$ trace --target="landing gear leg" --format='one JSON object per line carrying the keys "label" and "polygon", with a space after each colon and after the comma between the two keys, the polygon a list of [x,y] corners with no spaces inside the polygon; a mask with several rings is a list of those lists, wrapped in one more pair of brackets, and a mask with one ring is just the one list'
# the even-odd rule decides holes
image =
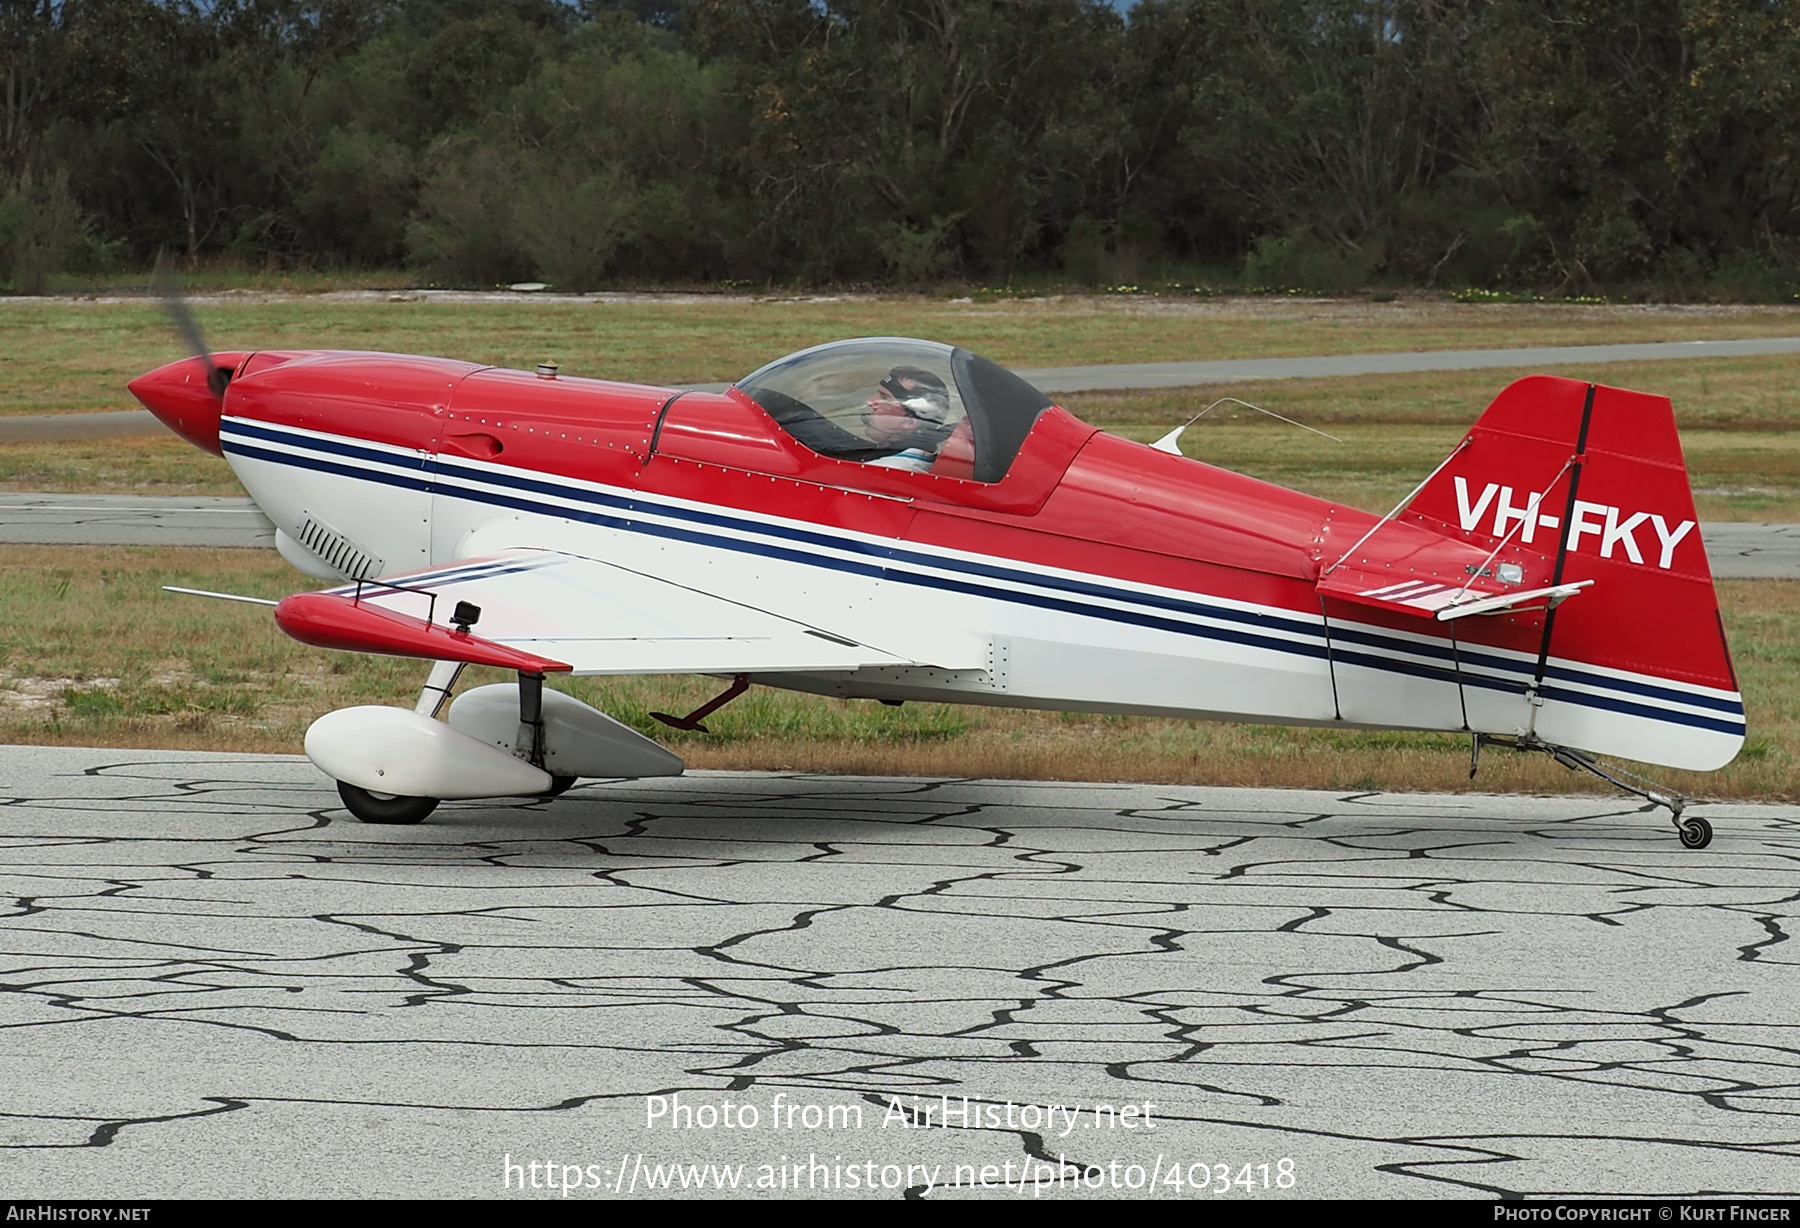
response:
{"label": "landing gear leg", "polygon": [[456,682],[465,667],[464,662],[450,661],[436,661],[433,665],[427,680],[415,705],[415,712],[435,719],[449,699]]}
{"label": "landing gear leg", "polygon": [[[548,772],[545,724],[543,718],[543,674],[519,673],[519,697],[520,727],[516,745],[527,750],[525,757],[532,765]],[[576,783],[577,776],[551,773],[552,786],[538,796],[547,800],[561,795]]]}
{"label": "landing gear leg", "polygon": [[539,769],[545,769],[545,728],[542,712],[544,674],[520,671],[518,677],[520,728],[515,744],[515,754],[525,751],[520,757]]}

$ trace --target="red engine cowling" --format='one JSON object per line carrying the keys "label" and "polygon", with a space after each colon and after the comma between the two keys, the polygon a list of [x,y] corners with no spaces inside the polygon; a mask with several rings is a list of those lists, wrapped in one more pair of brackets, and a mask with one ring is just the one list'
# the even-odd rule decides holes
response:
{"label": "red engine cowling", "polygon": [[213,370],[235,371],[248,356],[246,352],[219,352],[206,356],[197,356],[170,363],[146,373],[129,382],[128,389],[149,411],[179,436],[198,447],[215,455],[222,455],[219,433],[223,399],[212,387]]}

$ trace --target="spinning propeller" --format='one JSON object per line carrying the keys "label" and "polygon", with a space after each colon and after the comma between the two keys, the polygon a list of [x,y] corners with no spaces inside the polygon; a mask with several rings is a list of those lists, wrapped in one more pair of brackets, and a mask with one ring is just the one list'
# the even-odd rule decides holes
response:
{"label": "spinning propeller", "polygon": [[151,289],[158,297],[164,310],[186,343],[194,358],[203,365],[207,385],[216,398],[222,399],[234,368],[216,364],[196,321],[187,306],[180,283],[171,270],[163,254],[159,253],[152,275]]}
{"label": "spinning propeller", "polygon": [[128,386],[133,395],[163,423],[186,440],[216,455],[223,455],[218,437],[226,390],[238,365],[248,356],[245,352],[211,352],[187,304],[177,280],[160,255],[152,275],[151,288],[192,355],[133,379]]}

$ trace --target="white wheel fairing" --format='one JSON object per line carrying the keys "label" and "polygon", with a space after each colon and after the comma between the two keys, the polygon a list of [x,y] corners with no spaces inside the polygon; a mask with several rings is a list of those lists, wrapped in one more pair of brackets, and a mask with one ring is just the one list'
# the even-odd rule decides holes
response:
{"label": "white wheel fairing", "polygon": [[553,788],[551,775],[457,729],[409,710],[380,706],[360,706],[330,712],[313,723],[306,733],[305,750],[312,762],[329,776],[374,793],[447,799],[538,795]]}
{"label": "white wheel fairing", "polygon": [[[602,778],[634,778],[681,775],[685,763],[673,752],[594,708],[562,692],[547,687],[542,691],[546,769],[554,776]],[[520,729],[518,687],[516,683],[497,683],[469,690],[454,699],[446,718],[454,728],[508,753],[512,753]]]}

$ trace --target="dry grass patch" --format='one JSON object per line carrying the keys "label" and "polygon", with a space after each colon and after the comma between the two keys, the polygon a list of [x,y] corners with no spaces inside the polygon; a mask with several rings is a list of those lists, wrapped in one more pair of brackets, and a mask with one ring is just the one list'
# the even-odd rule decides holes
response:
{"label": "dry grass patch", "polygon": [[[159,585],[174,584],[275,597],[309,586],[273,555],[247,551],[0,546],[0,739],[22,743],[298,753],[306,725],[328,710],[356,703],[411,704],[426,668],[419,662],[323,652],[287,640],[262,608],[165,595]],[[712,735],[678,733],[650,721],[649,710],[687,711],[723,685],[709,678],[575,679],[558,684],[673,747],[695,768],[785,769],[827,773],[1154,782],[1394,791],[1606,791],[1538,757],[1490,750],[1476,782],[1467,780],[1467,739],[1451,735],[1338,731],[917,704],[894,708],[864,701],[844,702],[759,688],[709,719]],[[1794,763],[1800,752],[1800,583],[1724,582],[1719,587],[1748,707],[1751,737],[1744,754],[1726,770],[1707,775],[1654,772],[1673,786],[1704,796],[1795,799]],[[469,670],[464,687],[503,678],[495,671]]]}
{"label": "dry grass patch", "polygon": [[16,443],[0,444],[0,490],[27,492],[70,492],[145,495],[244,495],[243,488],[224,459],[204,452],[172,434],[168,436],[111,440]]}

